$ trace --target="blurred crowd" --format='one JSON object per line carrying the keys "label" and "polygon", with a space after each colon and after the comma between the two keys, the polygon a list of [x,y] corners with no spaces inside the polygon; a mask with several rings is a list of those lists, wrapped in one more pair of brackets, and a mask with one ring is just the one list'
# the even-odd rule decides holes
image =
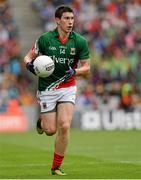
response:
{"label": "blurred crowd", "polygon": [[[20,46],[18,38],[18,29],[12,13],[10,3],[6,0],[0,0],[0,112],[4,112],[8,110],[13,111],[14,111],[14,106],[15,107],[21,106],[19,105],[29,105],[33,103],[34,103],[34,99],[30,90],[29,91],[29,86],[31,79],[24,75],[24,68],[22,63],[22,59],[20,55]],[[10,109],[10,107],[13,107],[11,110]]]}
{"label": "blurred crowd", "polygon": [[[54,18],[54,12],[57,6],[63,4],[68,4],[74,9],[75,15],[75,25],[74,30],[80,33],[86,37],[89,43],[91,53],[91,73],[88,79],[78,79],[78,94],[76,108],[93,109],[123,109],[126,111],[132,111],[135,109],[141,109],[141,63],[140,59],[141,55],[141,0],[64,0],[35,0],[31,1],[31,7],[39,16],[42,23],[43,31],[48,31],[55,27]],[[32,93],[32,89],[31,80],[24,71],[25,67],[21,61],[20,52],[20,46],[18,38],[18,31],[15,20],[12,15],[9,3],[5,0],[0,0],[0,112],[5,111],[7,104],[13,100],[17,100],[20,105],[30,105],[35,103]]]}
{"label": "blurred crowd", "polygon": [[114,109],[123,109],[126,111],[132,111],[135,109],[140,109],[141,107],[141,58],[141,0],[71,0],[62,0],[58,1],[54,0],[41,0],[39,1],[35,1],[32,3],[32,7],[39,15],[41,19],[44,31],[48,31],[55,27],[54,18],[54,12],[57,6],[63,4],[68,4],[74,9],[75,15],[75,25],[74,30],[80,33],[86,37],[89,43],[91,50],[91,75],[88,80],[88,82],[82,79],[78,80],[79,88],[79,94],[77,100],[77,107],[82,108],[103,109],[101,108]]}

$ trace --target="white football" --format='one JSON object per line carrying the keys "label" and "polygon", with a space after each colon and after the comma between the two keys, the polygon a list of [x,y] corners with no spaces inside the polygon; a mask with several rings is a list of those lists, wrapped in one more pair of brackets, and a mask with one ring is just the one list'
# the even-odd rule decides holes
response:
{"label": "white football", "polygon": [[40,77],[49,77],[53,72],[55,67],[54,62],[50,57],[45,55],[40,55],[42,56],[39,56],[35,59],[33,63],[36,75]]}

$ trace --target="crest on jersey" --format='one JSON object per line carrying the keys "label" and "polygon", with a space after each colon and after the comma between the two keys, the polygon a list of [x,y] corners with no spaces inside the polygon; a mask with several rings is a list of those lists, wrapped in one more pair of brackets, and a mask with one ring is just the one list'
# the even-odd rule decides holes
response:
{"label": "crest on jersey", "polygon": [[77,54],[76,53],[76,49],[75,48],[71,48],[70,54],[73,55]]}

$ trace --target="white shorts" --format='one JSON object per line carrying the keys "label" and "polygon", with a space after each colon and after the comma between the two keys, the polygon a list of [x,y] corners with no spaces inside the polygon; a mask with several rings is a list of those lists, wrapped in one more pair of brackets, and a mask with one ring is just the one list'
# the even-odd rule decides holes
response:
{"label": "white shorts", "polygon": [[55,112],[58,104],[61,103],[69,102],[75,104],[76,97],[76,93],[77,89],[76,86],[72,86],[67,88],[62,88],[54,90],[37,91],[37,98],[38,102],[40,105],[41,113],[50,112]]}

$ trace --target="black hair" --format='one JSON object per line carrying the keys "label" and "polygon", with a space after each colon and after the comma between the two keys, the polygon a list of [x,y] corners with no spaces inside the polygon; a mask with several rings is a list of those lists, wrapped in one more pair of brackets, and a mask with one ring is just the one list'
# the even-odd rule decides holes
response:
{"label": "black hair", "polygon": [[71,7],[63,5],[62,5],[58,7],[55,12],[55,18],[57,18],[61,19],[61,18],[63,14],[63,13],[68,12],[73,13],[74,15],[73,9]]}

